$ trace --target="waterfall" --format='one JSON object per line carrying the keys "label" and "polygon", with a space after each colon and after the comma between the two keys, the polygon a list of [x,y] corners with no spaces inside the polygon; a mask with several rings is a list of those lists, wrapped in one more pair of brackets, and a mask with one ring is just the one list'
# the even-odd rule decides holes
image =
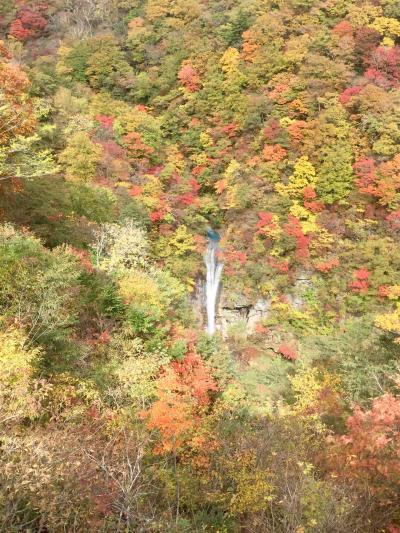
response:
{"label": "waterfall", "polygon": [[207,333],[212,336],[215,332],[215,322],[216,306],[220,284],[223,267],[223,263],[218,262],[217,253],[219,249],[219,235],[213,231],[208,231],[209,240],[205,256],[205,263],[207,268],[206,287],[206,299],[207,321]]}

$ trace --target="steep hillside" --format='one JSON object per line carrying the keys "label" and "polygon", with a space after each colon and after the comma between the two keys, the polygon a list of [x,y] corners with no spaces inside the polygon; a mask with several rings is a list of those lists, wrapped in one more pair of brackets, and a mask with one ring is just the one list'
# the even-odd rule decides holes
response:
{"label": "steep hillside", "polygon": [[[52,0],[2,0],[0,10],[0,386],[0,531],[66,532],[64,531],[353,533],[400,532],[400,68],[400,2],[396,0]],[[204,254],[208,243],[221,237],[215,257],[223,266],[216,334],[206,334]]]}

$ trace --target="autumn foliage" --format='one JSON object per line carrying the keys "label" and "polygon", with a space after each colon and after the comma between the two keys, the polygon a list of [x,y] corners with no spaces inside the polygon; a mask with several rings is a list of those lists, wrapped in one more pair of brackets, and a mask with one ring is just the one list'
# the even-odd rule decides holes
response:
{"label": "autumn foliage", "polygon": [[395,498],[400,477],[400,432],[399,428],[400,416],[400,402],[399,398],[390,394],[386,394],[374,400],[371,409],[363,410],[359,407],[355,407],[353,414],[347,419],[347,434],[336,438],[332,444],[331,459],[335,468],[335,475],[349,479],[356,484],[360,484],[369,487],[382,501],[384,506],[391,498]]}
{"label": "autumn foliage", "polygon": [[17,14],[17,18],[11,23],[9,30],[9,35],[14,38],[20,41],[25,41],[36,36],[46,28],[47,24],[47,20],[42,14],[48,7],[44,4],[40,4],[36,11],[29,7],[25,6],[20,9]]}
{"label": "autumn foliage", "polygon": [[[400,26],[397,0],[237,0],[233,2],[182,0],[2,0],[0,12],[0,531],[204,532],[317,533],[399,533],[399,505],[400,209]],[[207,334],[213,259],[220,265],[221,281],[216,290],[216,334]]]}
{"label": "autumn foliage", "polygon": [[209,406],[211,400],[210,393],[217,390],[217,386],[210,372],[196,353],[188,352],[181,361],[173,362],[164,372],[157,382],[157,399],[149,410],[142,414],[149,429],[158,430],[160,437],[160,441],[156,448],[157,453],[175,452],[184,444],[185,440],[199,425],[205,409]]}
{"label": "autumn foliage", "polygon": [[198,73],[193,66],[187,64],[183,65],[178,74],[179,80],[184,87],[190,92],[195,92],[199,90],[201,81]]}

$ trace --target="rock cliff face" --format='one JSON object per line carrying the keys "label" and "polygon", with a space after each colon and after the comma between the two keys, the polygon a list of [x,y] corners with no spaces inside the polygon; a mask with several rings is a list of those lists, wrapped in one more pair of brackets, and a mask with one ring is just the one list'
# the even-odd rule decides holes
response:
{"label": "rock cliff face", "polygon": [[[230,326],[239,322],[245,323],[247,333],[252,333],[258,321],[268,316],[271,300],[260,298],[255,302],[251,302],[242,296],[235,298],[235,300],[229,300],[221,293],[217,302],[216,319],[216,329],[225,336]],[[197,321],[202,329],[206,329],[206,297],[204,280],[200,279],[196,282],[196,287],[192,297],[192,307]]]}
{"label": "rock cliff face", "polygon": [[[241,322],[245,327],[248,334],[254,333],[257,322],[268,317],[270,310],[272,300],[267,298],[260,297],[255,301],[251,301],[243,295],[234,295],[227,294],[222,289],[218,297],[216,313],[216,330],[221,332],[223,336],[226,336],[230,326]],[[192,307],[195,314],[196,320],[202,329],[206,329],[207,320],[206,317],[206,304],[205,283],[204,279],[198,278],[195,290],[192,297]],[[287,301],[296,309],[301,309],[304,304],[303,292],[312,285],[310,273],[304,271],[300,273],[291,291],[285,295]]]}
{"label": "rock cliff face", "polygon": [[196,281],[195,288],[191,296],[190,301],[196,322],[199,326],[199,328],[205,330],[206,326],[206,310],[205,303],[206,305],[205,283],[204,279],[199,277]]}
{"label": "rock cliff face", "polygon": [[254,332],[256,324],[262,319],[267,317],[268,315],[271,304],[271,300],[260,298],[254,303],[239,303],[235,305],[228,305],[227,303],[221,302],[218,309],[217,320],[217,325],[224,335],[231,325],[241,321],[245,323],[246,327],[246,331],[250,334]]}

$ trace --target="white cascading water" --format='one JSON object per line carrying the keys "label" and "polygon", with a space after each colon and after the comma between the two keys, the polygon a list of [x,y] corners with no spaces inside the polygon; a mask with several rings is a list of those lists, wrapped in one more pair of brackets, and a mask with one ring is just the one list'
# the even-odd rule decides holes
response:
{"label": "white cascading water", "polygon": [[205,256],[205,263],[207,268],[206,287],[206,299],[207,321],[207,333],[212,336],[215,332],[215,323],[216,307],[223,267],[223,263],[218,261],[217,252],[219,249],[219,241],[210,237]]}

